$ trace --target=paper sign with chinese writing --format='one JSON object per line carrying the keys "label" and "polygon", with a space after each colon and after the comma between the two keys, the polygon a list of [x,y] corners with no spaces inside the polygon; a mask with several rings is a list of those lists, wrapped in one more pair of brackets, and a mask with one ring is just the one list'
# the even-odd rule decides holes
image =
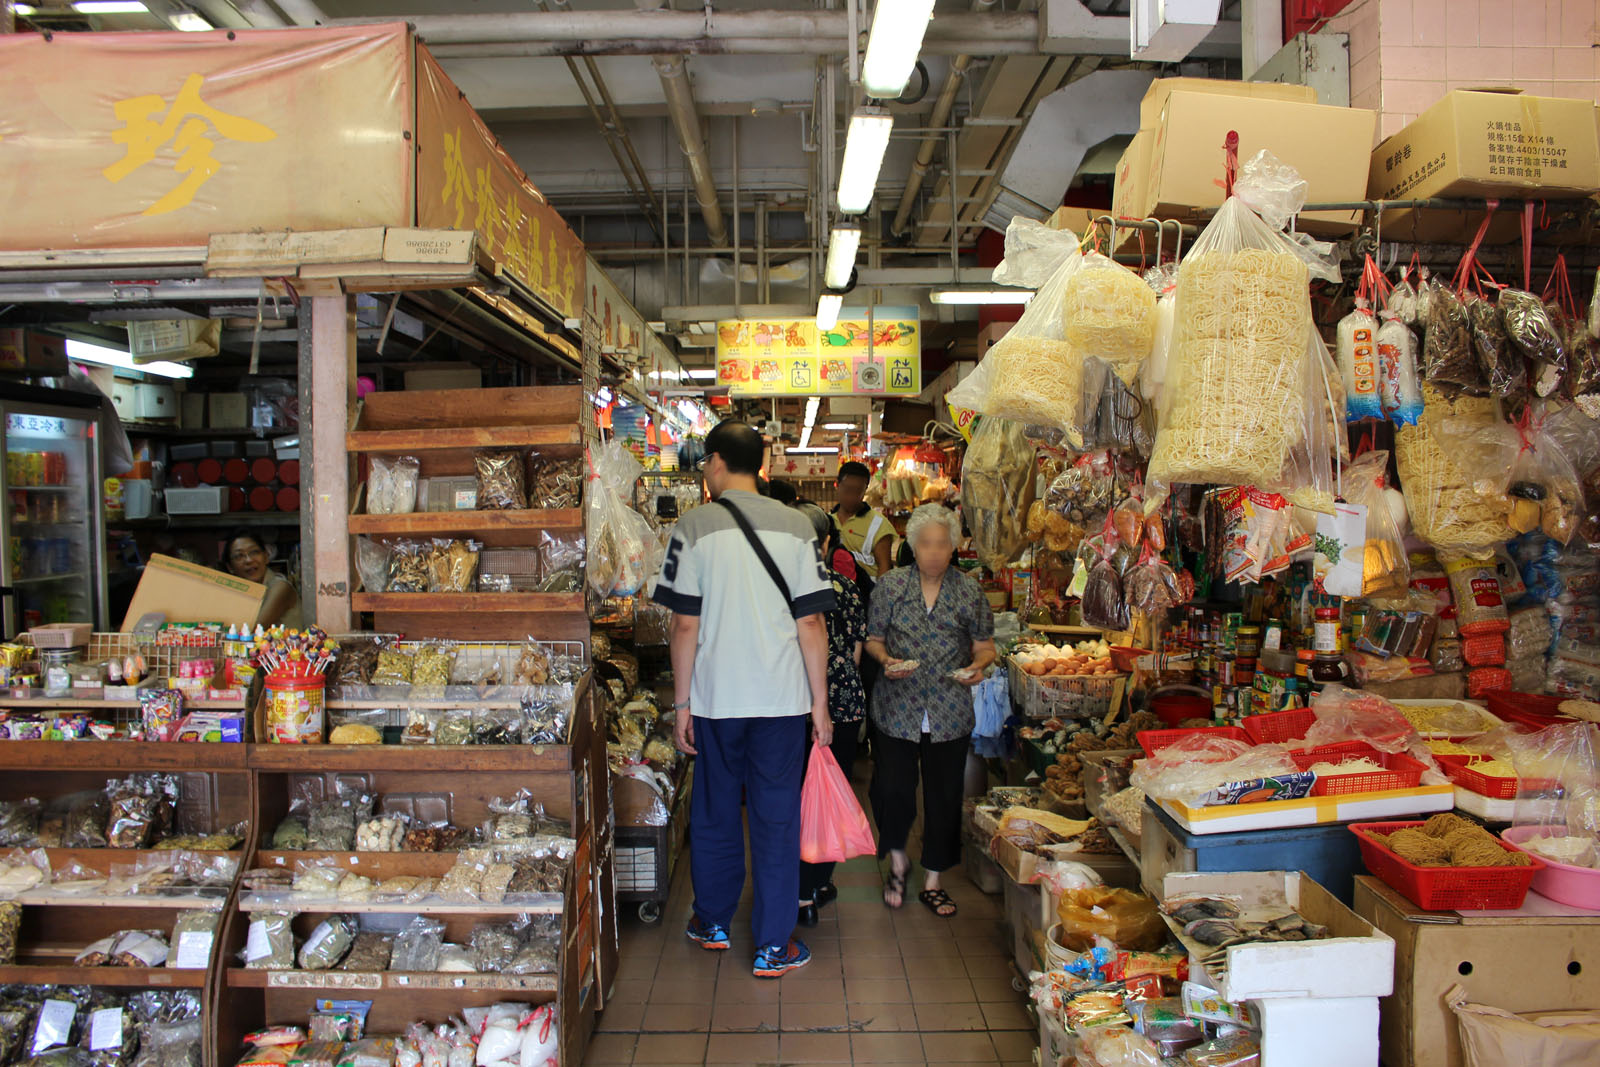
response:
{"label": "paper sign with chinese writing", "polygon": [[0,250],[204,246],[212,232],[404,226],[412,223],[410,41],[403,23],[332,29],[192,33],[0,34],[0,203],[6,204]]}
{"label": "paper sign with chinese writing", "polygon": [[717,353],[718,384],[728,386],[732,395],[915,395],[921,391],[920,324],[916,307],[874,307],[870,326],[865,308],[845,308],[833,330],[819,331],[814,319],[732,320],[718,322]]}
{"label": "paper sign with chinese writing", "polygon": [[507,153],[425,47],[417,45],[417,225],[427,228],[474,229],[496,263],[566,318],[580,318],[585,302],[585,254],[581,242]]}
{"label": "paper sign with chinese writing", "polygon": [[591,260],[586,265],[586,307],[599,326],[601,349],[621,361],[630,363],[645,356],[644,319],[632,306],[598,265]]}

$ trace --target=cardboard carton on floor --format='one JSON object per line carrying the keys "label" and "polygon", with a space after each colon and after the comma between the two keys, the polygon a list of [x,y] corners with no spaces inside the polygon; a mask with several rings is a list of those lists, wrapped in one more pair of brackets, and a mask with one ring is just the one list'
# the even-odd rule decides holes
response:
{"label": "cardboard carton on floor", "polygon": [[[1341,202],[1365,200],[1370,149],[1376,125],[1375,111],[1273,99],[1232,97],[1181,91],[1169,94],[1152,142],[1147,198],[1150,213],[1163,218],[1195,217],[1203,209],[1219,207],[1224,199],[1225,143],[1231,133],[1238,135],[1238,159],[1242,165],[1264,148],[1293,168],[1309,183],[1308,202]],[[1308,211],[1298,216],[1298,227],[1308,233],[1335,235],[1348,233],[1360,219],[1359,211]]]}
{"label": "cardboard carton on floor", "polygon": [[1444,1002],[1444,994],[1452,985],[1462,985],[1468,1000],[1515,1012],[1575,1010],[1600,1006],[1600,966],[1589,966],[1595,944],[1600,944],[1600,914],[1558,904],[1531,892],[1517,912],[1424,912],[1374,877],[1356,878],[1354,911],[1396,942],[1394,994],[1382,1000],[1380,1031],[1384,1062],[1390,1067],[1464,1067],[1457,1020]]}
{"label": "cardboard carton on floor", "polygon": [[1229,894],[1241,897],[1247,918],[1252,908],[1291,908],[1311,923],[1329,927],[1330,937],[1319,941],[1245,944],[1228,949],[1226,973],[1209,975],[1199,960],[1213,950],[1184,937],[1176,923],[1173,931],[1190,951],[1192,980],[1217,990],[1228,1002],[1238,1002],[1288,997],[1331,999],[1389,996],[1394,986],[1395,940],[1334,898],[1327,890],[1298,872],[1173,873],[1166,876],[1162,888],[1163,899],[1179,894]]}

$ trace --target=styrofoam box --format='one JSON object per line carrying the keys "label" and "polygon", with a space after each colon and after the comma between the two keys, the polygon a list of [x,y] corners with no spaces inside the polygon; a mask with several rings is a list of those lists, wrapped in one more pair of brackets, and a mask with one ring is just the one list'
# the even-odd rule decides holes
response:
{"label": "styrofoam box", "polygon": [[1202,834],[1281,828],[1356,821],[1371,821],[1448,811],[1455,806],[1455,788],[1448,784],[1342,795],[1191,808],[1180,801],[1161,799],[1158,805],[1188,832]]}
{"label": "styrofoam box", "polygon": [[1213,950],[1178,935],[1191,953],[1192,980],[1216,989],[1229,1002],[1286,998],[1364,998],[1388,996],[1393,992],[1395,943],[1313,881],[1298,872],[1278,872],[1174,873],[1165,877],[1162,897],[1191,893],[1230,894],[1242,897],[1242,908],[1288,906],[1310,922],[1329,927],[1330,937],[1319,941],[1243,944],[1227,950],[1227,973],[1219,977],[1207,973],[1199,958]]}
{"label": "styrofoam box", "polygon": [[1379,1063],[1379,999],[1375,997],[1337,998],[1308,998],[1263,999],[1250,1002],[1261,1024],[1263,1067],[1376,1067]]}
{"label": "styrofoam box", "polygon": [[220,514],[228,511],[227,488],[219,486],[202,486],[193,488],[170,488],[164,491],[167,514]]}

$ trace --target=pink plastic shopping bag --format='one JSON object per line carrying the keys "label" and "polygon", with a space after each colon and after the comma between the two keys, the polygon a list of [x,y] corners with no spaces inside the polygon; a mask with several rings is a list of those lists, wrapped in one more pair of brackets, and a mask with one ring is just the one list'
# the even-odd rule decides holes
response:
{"label": "pink plastic shopping bag", "polygon": [[814,744],[802,791],[801,804],[801,859],[808,863],[842,862],[855,856],[875,854],[876,847],[867,818],[829,748],[820,744]]}

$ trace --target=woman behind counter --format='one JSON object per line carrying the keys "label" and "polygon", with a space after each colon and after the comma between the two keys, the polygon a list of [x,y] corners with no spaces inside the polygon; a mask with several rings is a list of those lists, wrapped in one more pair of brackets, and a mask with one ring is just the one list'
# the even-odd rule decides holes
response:
{"label": "woman behind counter", "polygon": [[878,731],[876,767],[870,793],[880,840],[880,856],[887,854],[890,864],[883,892],[885,904],[894,909],[903,906],[910,863],[905,846],[915,818],[919,770],[923,795],[923,888],[918,897],[935,915],[954,917],[957,905],[941,887],[941,874],[959,861],[964,772],[971,734],[975,724],[971,691],[995,657],[992,608],[978,583],[950,565],[962,531],[958,516],[938,504],[919,506],[910,516],[906,537],[914,556],[914,565],[893,570],[880,578],[871,598],[866,653],[885,666],[882,678],[872,695],[871,718]]}
{"label": "woman behind counter", "polygon": [[269,568],[270,553],[258,536],[246,530],[238,530],[228,540],[223,561],[226,570],[237,577],[266,586],[267,591],[255,622],[263,626],[281,624],[292,629],[299,629],[305,626],[298,592],[289,580]]}

